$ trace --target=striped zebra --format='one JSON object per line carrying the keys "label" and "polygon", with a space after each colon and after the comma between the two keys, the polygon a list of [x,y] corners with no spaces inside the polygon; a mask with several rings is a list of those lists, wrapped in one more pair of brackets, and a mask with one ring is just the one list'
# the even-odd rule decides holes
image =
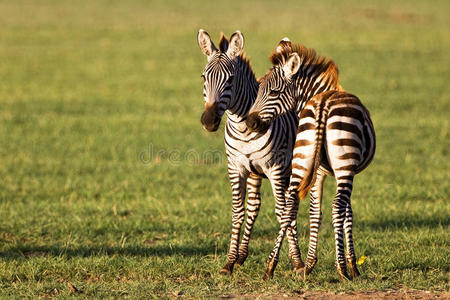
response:
{"label": "striped zebra", "polygon": [[[353,177],[369,165],[375,153],[375,133],[368,111],[357,97],[344,91],[338,82],[338,71],[336,65],[330,60],[316,55],[315,51],[300,45],[293,45],[287,40],[282,40],[271,56],[273,67],[261,81],[257,98],[247,119],[248,127],[261,133],[279,116],[295,107],[299,118],[299,125],[293,154],[292,171],[289,187],[286,193],[286,205],[282,218],[282,226],[273,251],[269,259],[267,274],[272,275],[279,253],[284,234],[290,223],[296,219],[298,208],[298,198],[303,199],[310,190],[310,239],[305,269],[299,274],[300,278],[309,274],[317,261],[317,249],[318,233],[321,222],[321,206],[323,183],[327,175],[336,177],[337,190],[332,207],[332,217],[335,236],[336,258],[336,266],[341,279],[350,279],[346,267],[347,261],[352,279],[359,275],[354,250],[352,234],[353,219],[350,199],[353,186]],[[346,256],[344,252],[344,233],[346,242]]]}
{"label": "striped zebra", "polygon": [[[227,118],[225,129],[225,145],[228,162],[228,170],[232,191],[232,229],[231,238],[227,261],[220,273],[225,274],[231,274],[235,264],[242,265],[248,255],[248,245],[252,229],[260,209],[260,186],[263,178],[269,178],[275,198],[275,212],[281,225],[281,217],[285,202],[284,194],[288,184],[291,171],[292,150],[294,146],[295,134],[298,123],[297,115],[292,111],[287,113],[272,123],[264,133],[251,132],[244,121],[256,97],[259,85],[248,60],[243,53],[244,37],[238,30],[228,40],[222,33],[218,50],[214,45],[206,31],[200,30],[198,34],[198,43],[201,50],[207,57],[207,64],[202,75],[204,82],[203,94],[205,102],[204,111],[201,117],[201,123],[206,131],[216,131],[226,110]],[[289,252],[295,269],[304,267],[296,239],[296,223],[287,230],[287,234],[290,238]],[[241,228],[245,217],[244,207],[246,186],[248,191],[246,226],[239,246],[239,240]]]}

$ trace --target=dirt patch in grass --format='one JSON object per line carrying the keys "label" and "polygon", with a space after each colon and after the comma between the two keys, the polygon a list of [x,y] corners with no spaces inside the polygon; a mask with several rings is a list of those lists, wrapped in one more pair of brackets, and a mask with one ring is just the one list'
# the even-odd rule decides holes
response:
{"label": "dirt patch in grass", "polygon": [[299,292],[295,295],[290,294],[256,295],[229,295],[221,297],[223,299],[276,299],[299,299],[312,300],[319,299],[340,300],[363,299],[385,299],[389,300],[400,299],[405,299],[409,300],[418,299],[450,299],[450,292],[434,292],[419,290],[414,290],[410,289],[409,290],[367,291],[343,293],[327,292]]}

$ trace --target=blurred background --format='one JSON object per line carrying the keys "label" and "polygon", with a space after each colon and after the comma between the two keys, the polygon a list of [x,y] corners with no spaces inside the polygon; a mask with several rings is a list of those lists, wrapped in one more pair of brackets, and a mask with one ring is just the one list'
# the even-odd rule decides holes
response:
{"label": "blurred background", "polygon": [[[178,292],[188,295],[223,295],[227,293],[276,292],[307,288],[336,290],[397,288],[401,286],[426,289],[448,290],[450,196],[448,172],[449,154],[450,2],[446,1],[197,1],[20,1],[0,1],[0,285],[4,294],[30,296],[68,293],[66,282],[74,282],[90,296],[160,296]],[[197,33],[200,28],[206,29],[217,45],[221,31],[229,36],[237,29],[245,35],[245,51],[258,78],[271,67],[268,56],[280,39],[286,36],[334,59],[340,70],[341,85],[348,91],[357,95],[371,112],[377,135],[377,153],[371,166],[356,178],[354,197],[356,252],[369,257],[362,267],[363,278],[355,284],[338,283],[334,266],[334,246],[330,214],[335,181],[327,180],[318,267],[314,272],[313,283],[298,283],[291,272],[285,249],[274,281],[262,284],[260,280],[278,228],[274,213],[274,201],[267,181],[263,187],[263,208],[256,224],[249,260],[234,280],[216,275],[225,259],[231,225],[231,197],[223,145],[223,126],[214,134],[204,132],[199,121],[203,106],[201,73],[207,61],[197,46]],[[305,201],[299,214],[301,248],[306,255],[308,231],[307,206]]]}

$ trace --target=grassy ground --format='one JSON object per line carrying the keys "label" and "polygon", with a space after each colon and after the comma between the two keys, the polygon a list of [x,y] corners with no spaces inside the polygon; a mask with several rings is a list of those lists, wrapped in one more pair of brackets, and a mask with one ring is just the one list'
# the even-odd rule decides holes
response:
{"label": "grassy ground", "polygon": [[[450,6],[448,1],[381,1],[372,4],[326,1],[288,1],[282,5],[272,1],[245,2],[155,1],[50,1],[0,1],[0,294],[26,297],[68,295],[74,291],[67,284],[72,283],[85,297],[126,296],[135,297],[168,296],[292,294],[308,290],[348,291],[411,288],[436,291],[449,290],[450,252],[449,122]],[[330,214],[330,203],[334,189],[334,180],[327,180],[318,264],[307,282],[297,282],[290,268],[285,247],[273,281],[262,282],[266,259],[273,245],[278,226],[273,211],[274,203],[267,181],[263,187],[263,207],[255,228],[248,261],[232,278],[219,276],[218,272],[225,260],[231,221],[231,194],[226,172],[222,130],[215,134],[203,132],[199,120],[203,105],[200,75],[206,61],[195,43],[198,28],[205,28],[216,41],[221,30],[229,34],[239,28],[246,37],[246,50],[259,77],[271,66],[266,56],[284,35],[317,49],[319,53],[333,57],[340,67],[342,86],[360,97],[371,112],[377,133],[377,155],[371,166],[356,178],[353,200],[357,254],[369,257],[361,267],[362,277],[354,282],[340,283],[334,267],[334,245]],[[303,203],[299,214],[301,250],[305,255],[307,244],[307,203]],[[216,159],[210,160],[211,150]]]}

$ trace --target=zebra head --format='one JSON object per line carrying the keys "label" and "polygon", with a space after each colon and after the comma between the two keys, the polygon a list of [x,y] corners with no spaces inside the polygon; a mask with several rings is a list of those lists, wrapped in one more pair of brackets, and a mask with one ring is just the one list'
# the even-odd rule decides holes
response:
{"label": "zebra head", "polygon": [[233,80],[236,73],[236,58],[241,54],[244,43],[244,38],[240,31],[233,33],[229,41],[222,33],[219,45],[219,49],[216,48],[207,32],[200,29],[198,36],[198,43],[201,50],[207,57],[207,64],[202,74],[204,82],[203,93],[205,104],[204,111],[201,118],[202,127],[208,131],[216,131],[220,124],[221,119],[231,100],[233,87]]}
{"label": "zebra head", "polygon": [[[292,52],[288,58],[280,64],[273,66],[264,76],[259,79],[259,88],[256,100],[249,112],[246,123],[250,130],[260,132],[265,132],[268,128],[273,120],[279,116],[293,109],[296,104],[296,96],[297,92],[294,77],[300,67],[300,57],[296,52]],[[279,43],[276,51],[280,51],[284,47],[291,47],[291,42],[286,38]]]}

